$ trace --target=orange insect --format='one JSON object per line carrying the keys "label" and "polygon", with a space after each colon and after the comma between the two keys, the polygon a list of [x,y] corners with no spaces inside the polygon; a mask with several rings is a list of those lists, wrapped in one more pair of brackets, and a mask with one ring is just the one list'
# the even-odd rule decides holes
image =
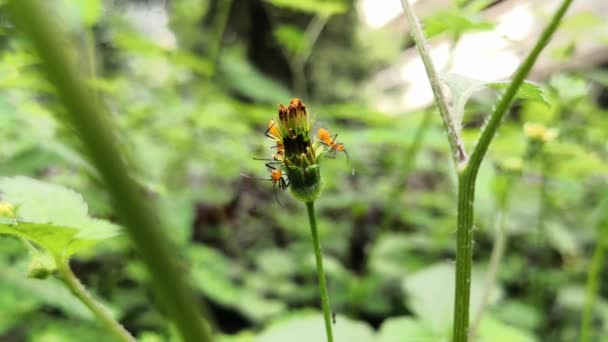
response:
{"label": "orange insect", "polygon": [[318,136],[321,142],[325,145],[329,147],[329,152],[328,156],[335,159],[336,151],[344,152],[348,161],[349,157],[344,144],[336,141],[338,134],[335,134],[333,138],[332,138],[329,130],[324,128],[319,128],[318,132]]}
{"label": "orange insect", "polygon": [[275,167],[272,165],[277,165],[281,164],[281,162],[273,160],[257,158],[252,158],[255,160],[261,160],[270,161],[264,165],[270,170],[270,178],[255,178],[244,175],[245,177],[257,180],[267,181],[271,181],[273,184],[273,189],[278,205],[282,205],[279,200],[276,191],[277,187],[283,190],[287,189],[289,185],[289,181],[284,174],[282,170]]}
{"label": "orange insect", "polygon": [[264,135],[272,139],[279,141],[281,140],[281,136],[279,128],[276,123],[272,118],[268,123],[268,127]]}

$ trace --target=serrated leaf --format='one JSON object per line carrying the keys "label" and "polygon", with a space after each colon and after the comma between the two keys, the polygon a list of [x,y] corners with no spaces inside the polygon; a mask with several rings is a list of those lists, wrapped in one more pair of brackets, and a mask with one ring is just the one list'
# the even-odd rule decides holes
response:
{"label": "serrated leaf", "polygon": [[[539,102],[544,104],[549,107],[551,104],[546,95],[545,91],[541,85],[528,81],[524,81],[517,91],[516,97],[526,100]],[[494,83],[489,83],[488,86],[494,89],[505,90],[509,86],[509,82],[496,82]]]}
{"label": "serrated leaf", "polygon": [[57,258],[68,258],[75,253],[98,242],[118,235],[120,228],[109,222],[92,218],[88,214],[88,209],[81,195],[70,189],[29,178],[20,176],[11,178],[5,177],[0,179],[0,195],[3,200],[15,206],[17,218],[10,221],[4,220],[0,222],[0,234],[6,234],[20,237],[33,242],[49,251]]}
{"label": "serrated leaf", "polygon": [[[450,73],[440,75],[441,80],[449,87],[452,98],[452,105],[450,109],[450,113],[458,129],[461,129],[466,104],[474,93],[489,87],[498,90],[505,90],[508,86],[510,82],[486,82],[457,74]],[[542,103],[547,106],[550,106],[550,103],[543,87],[532,82],[524,81],[518,90],[516,97],[530,101]]]}
{"label": "serrated leaf", "polygon": [[331,15],[340,14],[346,12],[348,8],[347,4],[345,2],[338,0],[331,0],[327,1],[323,0],[309,0],[305,1],[283,0],[264,0],[267,2],[277,7],[290,9],[302,12],[311,13],[315,13],[327,15]]}

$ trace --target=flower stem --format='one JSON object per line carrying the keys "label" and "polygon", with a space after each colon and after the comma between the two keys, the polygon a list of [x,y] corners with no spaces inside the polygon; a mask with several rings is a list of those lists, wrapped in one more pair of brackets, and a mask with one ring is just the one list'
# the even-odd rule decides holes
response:
{"label": "flower stem", "polygon": [[96,301],[75,276],[70,267],[68,261],[56,260],[57,266],[57,270],[61,279],[69,289],[96,317],[107,329],[121,341],[132,342],[136,341],[134,337],[117,321],[112,316],[108,309],[106,308],[100,303]]}
{"label": "flower stem", "polygon": [[591,327],[594,306],[597,295],[599,284],[600,274],[603,267],[605,254],[608,243],[608,226],[600,226],[600,233],[601,235],[594,251],[591,264],[588,275],[585,294],[585,298],[582,317],[580,338],[580,342],[588,342],[592,340]]}
{"label": "flower stem", "polygon": [[444,127],[448,137],[455,167],[458,168],[466,162],[467,158],[465,148],[460,136],[457,128],[450,114],[447,100],[442,90],[439,76],[432,61],[427,42],[418,20],[408,0],[401,0],[402,6],[410,27],[410,31],[415,43],[425,68],[435,99],[436,104],[443,121]]}
{"label": "flower stem", "polygon": [[324,316],[326,333],[328,342],[333,342],[333,338],[329,305],[329,301],[324,272],[323,267],[323,263],[319,240],[318,235],[317,226],[314,209],[314,202],[306,202],[306,205],[310,222],[312,239],[315,253],[317,272],[321,297],[322,307]]}

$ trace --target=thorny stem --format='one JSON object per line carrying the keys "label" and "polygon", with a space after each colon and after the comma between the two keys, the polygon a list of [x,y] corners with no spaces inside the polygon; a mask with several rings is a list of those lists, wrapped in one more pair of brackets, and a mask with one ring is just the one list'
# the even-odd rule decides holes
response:
{"label": "thorny stem", "polygon": [[467,157],[465,148],[455,124],[450,113],[447,100],[442,89],[439,76],[432,61],[427,42],[418,20],[408,0],[401,0],[402,5],[410,27],[410,31],[415,43],[425,68],[435,99],[436,104],[443,121],[444,127],[447,134],[454,163],[454,166],[458,169],[466,164]]}
{"label": "thorny stem", "polygon": [[43,2],[35,0],[12,0],[8,2],[10,17],[30,41],[40,57],[43,69],[51,83],[55,86],[59,98],[67,109],[65,119],[73,126],[100,175],[113,201],[114,207],[124,223],[131,240],[137,248],[151,275],[152,283],[167,314],[175,324],[183,340],[188,342],[211,341],[210,329],[201,316],[202,302],[196,300],[184,274],[179,270],[176,250],[169,242],[151,204],[143,196],[137,185],[130,176],[122,156],[115,144],[115,137],[107,121],[107,114],[102,106],[98,106],[94,100],[94,96],[82,77],[69,53],[72,49],[65,34],[58,29]]}
{"label": "thorny stem", "polygon": [[69,289],[95,316],[107,329],[121,341],[126,342],[136,342],[135,338],[118,322],[113,317],[109,310],[100,303],[96,301],[75,276],[70,267],[68,261],[56,260],[58,273],[61,279]]}
{"label": "thorny stem", "polygon": [[314,209],[314,202],[306,202],[307,209],[310,223],[312,239],[315,253],[316,265],[323,312],[324,316],[326,333],[328,342],[333,342],[333,338],[328,295],[323,267],[323,263],[320,245],[318,235],[316,219]]}
{"label": "thorny stem", "polygon": [[469,341],[474,342],[485,311],[489,303],[493,289],[496,283],[498,271],[506,248],[507,238],[507,233],[505,229],[505,221],[506,215],[504,207],[497,212],[496,223],[496,230],[487,274],[485,279],[484,290],[482,294],[481,301],[474,319],[469,330]]}
{"label": "thorny stem", "polygon": [[476,177],[482,161],[497,130],[524,79],[536,61],[539,55],[558,27],[565,13],[571,4],[573,0],[563,0],[560,6],[554,14],[530,53],[525,59],[516,72],[509,86],[493,112],[476,145],[468,163],[462,170],[459,177],[458,215],[457,238],[456,273],[456,281],[454,315],[453,342],[466,342],[468,337],[470,284],[471,278],[474,195]]}
{"label": "thorny stem", "polygon": [[600,223],[599,240],[594,251],[587,279],[584,304],[582,317],[580,337],[580,342],[587,342],[592,341],[591,327],[593,318],[594,306],[599,286],[600,274],[603,267],[606,250],[608,246],[608,222],[604,221]]}

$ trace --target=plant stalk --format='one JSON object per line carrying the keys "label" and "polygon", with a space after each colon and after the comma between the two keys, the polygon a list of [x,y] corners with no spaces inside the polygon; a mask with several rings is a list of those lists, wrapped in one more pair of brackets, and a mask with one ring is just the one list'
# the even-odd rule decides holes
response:
{"label": "plant stalk", "polygon": [[505,93],[492,113],[488,122],[483,130],[466,166],[462,169],[459,178],[458,213],[457,238],[456,273],[456,282],[454,316],[453,342],[467,342],[468,334],[471,276],[474,198],[476,178],[481,164],[492,140],[524,79],[531,69],[540,54],[558,27],[565,13],[571,4],[573,0],[563,0],[561,4],[552,17],[548,25],[544,30],[531,51],[517,70]]}
{"label": "plant stalk", "polygon": [[328,342],[333,342],[333,337],[330,313],[328,292],[323,267],[323,263],[320,245],[318,235],[317,226],[314,208],[314,202],[306,202],[307,209],[310,223],[313,245],[315,253],[316,265],[323,312],[324,316],[326,333]]}
{"label": "plant stalk", "polygon": [[447,100],[442,89],[439,76],[432,61],[426,38],[423,32],[418,19],[409,3],[409,0],[401,0],[402,6],[407,18],[410,28],[411,35],[414,40],[420,56],[425,67],[426,71],[435,99],[436,104],[440,113],[448,139],[454,164],[457,170],[466,163],[467,157],[465,148],[455,124],[450,113]]}
{"label": "plant stalk", "polygon": [[105,327],[109,331],[121,341],[126,342],[136,342],[135,338],[117,321],[112,316],[109,310],[100,303],[96,301],[75,276],[70,267],[68,261],[56,260],[57,266],[57,270],[61,279],[69,289],[95,316]]}
{"label": "plant stalk", "polygon": [[599,287],[600,274],[603,267],[605,254],[608,243],[608,226],[604,226],[605,222],[600,228],[600,233],[601,235],[593,254],[591,265],[589,271],[586,285],[585,298],[583,310],[580,337],[580,342],[588,342],[592,341],[591,327],[593,318],[593,311]]}
{"label": "plant stalk", "polygon": [[108,192],[111,196],[115,210],[121,219],[131,240],[139,252],[144,263],[150,272],[152,283],[159,297],[163,309],[175,324],[183,340],[187,342],[203,342],[212,340],[209,327],[203,320],[200,311],[204,309],[204,303],[196,299],[184,273],[179,267],[177,256],[178,249],[170,243],[150,201],[130,176],[123,158],[115,142],[115,135],[108,122],[107,112],[95,102],[95,96],[83,79],[83,74],[75,65],[73,50],[65,33],[59,30],[46,6],[46,2],[34,0],[12,0],[8,2],[10,17],[19,29],[25,34],[40,57],[42,67],[51,83],[55,86],[59,98],[67,110],[65,118],[77,133],[91,160],[99,172]]}

